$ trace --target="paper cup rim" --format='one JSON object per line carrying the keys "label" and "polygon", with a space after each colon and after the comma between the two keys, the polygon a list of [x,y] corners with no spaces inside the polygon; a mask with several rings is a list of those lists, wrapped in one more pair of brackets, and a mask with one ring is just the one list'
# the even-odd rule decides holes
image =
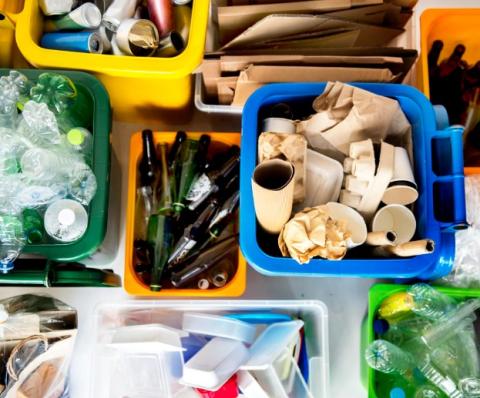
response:
{"label": "paper cup rim", "polygon": [[[387,187],[382,198],[382,202],[388,205],[392,205],[396,204],[406,206],[404,205],[409,205],[413,203],[418,199],[419,195],[418,190],[411,186],[407,185],[395,185]],[[402,202],[398,201],[399,195],[394,194],[395,191],[402,191],[408,195],[412,194],[407,200]],[[396,197],[397,202],[388,200],[388,193],[393,193]]]}

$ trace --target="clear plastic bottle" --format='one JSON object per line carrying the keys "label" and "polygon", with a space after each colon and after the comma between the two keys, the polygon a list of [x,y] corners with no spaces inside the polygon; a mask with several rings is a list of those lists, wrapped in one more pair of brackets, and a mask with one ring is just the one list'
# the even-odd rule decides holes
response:
{"label": "clear plastic bottle", "polygon": [[366,360],[370,367],[380,372],[390,374],[398,374],[402,375],[415,367],[415,362],[413,356],[407,352],[406,352],[397,346],[385,340],[376,340],[367,347],[365,354]]}
{"label": "clear plastic bottle", "polygon": [[410,296],[412,296],[414,303],[412,310],[414,313],[425,318],[433,320],[439,320],[455,308],[457,304],[454,299],[439,292],[428,284],[418,283],[409,288],[407,291]]}
{"label": "clear plastic bottle", "polygon": [[6,214],[0,214],[0,273],[6,273],[13,269],[14,265],[14,262],[19,255],[25,244],[25,238],[21,216],[18,216]]}
{"label": "clear plastic bottle", "polygon": [[84,234],[88,226],[88,215],[85,209],[82,205],[75,201],[67,199],[63,199],[51,204],[47,209],[44,218],[44,226],[48,235],[61,242],[73,242],[79,240]]}
{"label": "clear plastic bottle", "polygon": [[472,377],[473,378],[467,378],[460,380],[459,385],[460,390],[463,394],[464,398],[480,398],[480,379]]}
{"label": "clear plastic bottle", "polygon": [[68,187],[64,184],[53,184],[49,185],[26,185],[19,189],[15,199],[16,203],[23,208],[38,208],[47,205],[64,198],[68,195]]}
{"label": "clear plastic bottle", "polygon": [[97,183],[95,175],[91,169],[85,164],[79,164],[74,167],[68,178],[68,190],[71,197],[77,201],[87,207],[95,195],[97,190]]}
{"label": "clear plastic bottle", "polygon": [[423,385],[418,388],[415,392],[415,394],[414,398],[443,398],[444,395],[436,387],[428,385]]}
{"label": "clear plastic bottle", "polygon": [[17,87],[13,84],[10,81],[7,77],[2,77],[0,80],[0,127],[11,128],[15,127],[18,114],[17,107],[17,101],[19,96],[19,92]]}
{"label": "clear plastic bottle", "polygon": [[51,147],[52,144],[57,145],[61,143],[61,136],[55,115],[48,108],[46,104],[40,103],[33,101],[28,101],[24,106],[21,118],[17,128],[17,134],[30,142],[32,147]]}
{"label": "clear plastic bottle", "polygon": [[32,148],[25,152],[20,161],[21,169],[27,180],[39,182],[64,182],[67,177],[69,172],[74,168],[77,163],[75,160],[67,156],[63,156],[51,150],[43,148]]}
{"label": "clear plastic bottle", "polygon": [[81,127],[77,127],[70,130],[65,136],[66,140],[66,147],[72,150],[77,153],[81,154],[86,163],[90,165],[92,164],[93,152],[93,136],[91,132],[87,129]]}

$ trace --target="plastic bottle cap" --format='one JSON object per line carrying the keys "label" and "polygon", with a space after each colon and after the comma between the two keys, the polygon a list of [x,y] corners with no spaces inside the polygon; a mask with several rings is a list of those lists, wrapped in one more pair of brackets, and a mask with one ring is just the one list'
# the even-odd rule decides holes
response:
{"label": "plastic bottle cap", "polygon": [[74,224],[76,219],[75,212],[71,209],[62,209],[58,214],[58,222],[63,225],[66,226],[70,226]]}
{"label": "plastic bottle cap", "polygon": [[390,398],[406,398],[406,396],[405,392],[402,388],[396,387],[397,388],[393,388],[390,392]]}
{"label": "plastic bottle cap", "polygon": [[81,130],[77,128],[75,128],[70,130],[67,134],[67,138],[69,142],[73,145],[80,145],[84,143],[85,137]]}
{"label": "plastic bottle cap", "polygon": [[3,304],[1,305],[0,306],[0,324],[6,322],[9,317],[9,315],[5,308]]}

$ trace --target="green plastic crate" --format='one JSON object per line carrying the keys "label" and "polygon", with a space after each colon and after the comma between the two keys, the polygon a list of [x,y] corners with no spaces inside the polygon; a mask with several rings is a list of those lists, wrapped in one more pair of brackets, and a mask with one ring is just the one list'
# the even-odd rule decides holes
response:
{"label": "green plastic crate", "polygon": [[[373,329],[373,323],[378,309],[383,300],[395,293],[406,291],[410,285],[376,284],[369,290],[368,311],[367,318],[364,320],[362,328],[361,357],[361,363],[362,379],[364,386],[368,389],[368,398],[388,398],[377,395],[376,390],[376,377],[377,373],[373,369],[369,367],[364,358],[365,349],[369,344],[375,340],[375,333]],[[438,291],[461,301],[472,298],[476,298],[480,297],[480,289],[465,289],[442,287],[435,287]]]}
{"label": "green plastic crate", "polygon": [[[77,241],[70,243],[44,243],[25,246],[23,252],[38,255],[54,261],[76,261],[87,257],[94,253],[102,243],[105,237],[107,225],[110,176],[110,151],[111,111],[108,93],[98,79],[91,75],[83,72],[52,70],[16,69],[34,81],[41,73],[48,72],[58,73],[69,77],[77,87],[79,97],[85,101],[78,101],[78,107],[73,109],[75,113],[83,116],[90,115],[92,120],[88,120],[87,125],[92,132],[94,140],[94,147],[92,169],[97,179],[97,192],[89,206],[89,222],[88,227],[83,237]],[[0,69],[0,76],[7,75],[11,69]]]}

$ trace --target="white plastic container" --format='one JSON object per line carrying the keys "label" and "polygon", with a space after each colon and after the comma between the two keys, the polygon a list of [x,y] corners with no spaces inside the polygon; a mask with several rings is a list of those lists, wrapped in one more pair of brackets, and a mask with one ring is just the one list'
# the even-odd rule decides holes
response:
{"label": "white plastic container", "polygon": [[[90,394],[90,398],[115,398],[123,396],[112,394],[113,387],[120,380],[113,380],[111,369],[114,364],[125,362],[124,354],[107,348],[107,344],[111,339],[115,329],[127,325],[137,325],[153,323],[162,324],[174,328],[181,329],[184,312],[193,312],[222,315],[220,314],[255,311],[284,313],[303,320],[305,324],[306,345],[310,363],[309,382],[312,398],[328,398],[329,363],[328,354],[328,318],[326,306],[321,301],[279,300],[266,301],[262,300],[214,301],[198,300],[194,301],[176,300],[163,300],[161,301],[128,301],[117,303],[102,304],[97,309],[95,316],[95,328],[93,336],[95,346],[92,357],[92,372]],[[141,386],[145,391],[144,397],[151,397],[147,393],[153,389],[162,390],[163,398],[174,398],[184,387],[179,385],[169,391],[163,390],[163,383],[167,378],[159,374],[159,380],[150,379],[151,389],[145,384]]]}

